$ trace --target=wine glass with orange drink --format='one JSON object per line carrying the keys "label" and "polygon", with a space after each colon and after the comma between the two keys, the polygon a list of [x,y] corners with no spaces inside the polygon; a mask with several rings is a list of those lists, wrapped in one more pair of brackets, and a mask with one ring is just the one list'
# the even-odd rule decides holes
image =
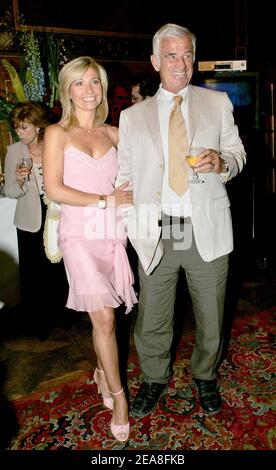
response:
{"label": "wine glass with orange drink", "polygon": [[198,174],[194,169],[194,167],[198,162],[201,157],[200,158],[201,153],[205,150],[203,147],[189,147],[187,152],[186,159],[189,165],[192,169],[192,178],[189,183],[197,184],[204,183],[204,180],[201,179]]}

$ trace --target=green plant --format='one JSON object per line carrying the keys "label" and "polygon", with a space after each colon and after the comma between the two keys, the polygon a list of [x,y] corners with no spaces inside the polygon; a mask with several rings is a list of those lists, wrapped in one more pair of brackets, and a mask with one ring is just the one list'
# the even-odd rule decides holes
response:
{"label": "green plant", "polygon": [[17,141],[18,139],[18,137],[12,126],[10,124],[10,119],[9,121],[10,114],[14,106],[14,103],[10,102],[7,102],[4,98],[0,97],[0,121],[4,121],[8,123],[10,133],[11,133],[13,141]]}
{"label": "green plant", "polygon": [[[8,121],[10,113],[16,103],[31,100],[46,103],[52,111],[52,115],[58,119],[60,112],[58,82],[58,75],[60,68],[67,60],[67,54],[65,46],[65,39],[52,33],[45,33],[39,36],[33,31],[29,31],[25,25],[24,18],[20,17],[20,29],[16,34],[20,56],[20,68],[18,72],[11,63],[4,59],[1,61],[9,76],[12,86],[12,91],[5,91],[5,85],[1,86],[2,91],[2,95],[0,99],[0,120]],[[10,127],[11,134],[15,135]],[[43,61],[41,64],[41,52]],[[46,94],[46,84],[48,93]],[[47,79],[45,84],[45,75]]]}
{"label": "green plant", "polygon": [[63,38],[57,38],[51,33],[47,33],[45,40],[45,50],[46,60],[48,71],[48,75],[50,94],[49,105],[51,109],[54,105],[55,101],[59,100],[58,77],[59,72],[60,68],[67,60],[66,54],[66,50]]}
{"label": "green plant", "polygon": [[3,59],[1,60],[2,64],[8,73],[16,96],[17,100],[21,102],[27,100],[27,98],[21,81],[16,70],[15,69],[7,60]]}
{"label": "green plant", "polygon": [[24,57],[25,75],[23,83],[23,86],[28,100],[42,101],[45,91],[45,85],[44,72],[41,63],[40,51],[38,38],[35,36],[33,31],[28,31],[25,26],[22,19],[20,24],[21,30],[21,45],[25,54]]}

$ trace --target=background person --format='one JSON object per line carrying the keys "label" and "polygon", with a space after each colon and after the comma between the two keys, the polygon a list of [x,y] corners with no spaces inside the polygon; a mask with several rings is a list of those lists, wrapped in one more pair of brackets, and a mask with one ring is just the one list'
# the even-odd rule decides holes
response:
{"label": "background person", "polygon": [[108,122],[114,126],[118,126],[120,113],[121,111],[131,105],[130,96],[129,90],[127,86],[118,84],[115,84],[110,91],[110,110],[108,118]]}
{"label": "background person", "polygon": [[[46,258],[43,241],[43,232],[46,213],[46,206],[43,199],[45,195],[42,167],[42,156],[44,132],[49,122],[48,113],[42,105],[33,101],[29,101],[16,104],[11,113],[11,123],[21,141],[8,146],[5,161],[5,179],[4,192],[7,197],[17,199],[14,222],[17,229],[19,264],[21,308],[21,319],[26,333],[34,334],[41,340],[46,339],[50,333],[55,322],[62,322],[64,318],[64,299],[66,298],[68,286],[63,263],[53,264]],[[31,168],[19,168],[18,161],[23,158],[31,158]],[[56,301],[53,308],[53,297]]]}
{"label": "background person", "polygon": [[153,77],[141,75],[133,79],[132,83],[131,94],[131,98],[132,104],[134,104],[140,102],[149,97],[153,96],[156,92],[158,88],[158,83]]}
{"label": "background person", "polygon": [[[173,319],[176,288],[180,269],[184,269],[191,298],[196,325],[196,340],[191,359],[192,374],[198,390],[201,407],[208,413],[215,413],[220,410],[221,398],[216,382],[217,370],[221,358],[223,338],[222,331],[225,291],[228,269],[228,254],[233,250],[233,240],[229,198],[226,191],[225,183],[241,171],[245,163],[245,153],[233,117],[233,107],[227,94],[190,85],[195,55],[196,37],[186,28],[172,24],[165,24],[154,34],[151,61],[154,69],[160,74],[161,86],[154,96],[121,112],[118,153],[120,168],[117,184],[128,179],[133,188],[134,208],[128,213],[128,236],[138,254],[140,283],[139,312],[135,327],[135,342],[139,357],[144,380],[134,402],[132,412],[136,416],[145,416],[154,409],[159,398],[165,390],[171,377],[171,356],[170,352],[173,336]],[[179,171],[174,174],[169,171],[171,162],[169,149],[177,144],[176,134],[169,136],[170,117],[172,109],[176,110],[177,106],[182,130],[178,139],[184,149],[179,156],[180,160]],[[188,183],[189,173],[184,157],[185,153],[191,142],[195,147],[205,147],[196,169],[204,178],[203,184],[192,184]],[[184,238],[178,246],[174,237],[175,227],[184,232]],[[181,190],[175,188],[176,180]],[[145,235],[139,238],[139,232]],[[149,223],[149,208],[151,215]]]}

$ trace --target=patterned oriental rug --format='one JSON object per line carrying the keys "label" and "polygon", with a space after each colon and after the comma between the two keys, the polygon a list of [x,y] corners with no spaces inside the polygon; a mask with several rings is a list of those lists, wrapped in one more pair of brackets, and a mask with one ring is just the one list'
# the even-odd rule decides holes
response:
{"label": "patterned oriental rug", "polygon": [[[19,432],[13,439],[7,450],[121,450],[269,450],[275,449],[275,414],[273,417],[273,390],[273,371],[273,321],[276,309],[255,314],[239,316],[234,322],[227,356],[220,368],[219,383],[223,399],[223,404],[220,412],[212,416],[205,415],[200,408],[192,382],[189,360],[194,342],[194,331],[189,332],[183,336],[177,350],[176,360],[174,364],[174,374],[167,392],[151,415],[143,418],[130,418],[131,430],[129,442],[122,444],[117,442],[112,436],[109,429],[111,412],[103,408],[92,377],[92,372],[83,372],[78,379],[72,382],[56,386],[50,390],[37,392],[13,402],[19,426]],[[140,385],[140,371],[136,354],[133,350],[130,355],[128,372],[130,397],[134,397]]]}

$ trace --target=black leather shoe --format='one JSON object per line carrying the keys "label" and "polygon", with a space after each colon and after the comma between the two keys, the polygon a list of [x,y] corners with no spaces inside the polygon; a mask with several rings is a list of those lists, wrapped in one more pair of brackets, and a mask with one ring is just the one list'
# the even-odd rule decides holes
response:
{"label": "black leather shoe", "polygon": [[211,414],[215,414],[220,411],[221,403],[221,397],[215,380],[209,380],[193,379],[197,387],[199,395],[199,401],[202,408],[206,413]]}
{"label": "black leather shoe", "polygon": [[168,386],[168,384],[154,383],[143,382],[136,396],[131,412],[133,416],[140,417],[146,416],[152,412],[156,406],[159,399],[163,393],[164,393]]}

